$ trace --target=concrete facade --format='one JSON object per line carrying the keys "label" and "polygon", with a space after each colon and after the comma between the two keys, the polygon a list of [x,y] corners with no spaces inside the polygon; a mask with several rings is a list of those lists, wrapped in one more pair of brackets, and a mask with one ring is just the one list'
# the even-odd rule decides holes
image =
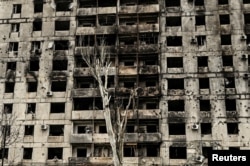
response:
{"label": "concrete facade", "polygon": [[86,163],[94,165],[108,165],[112,163],[112,154],[108,142],[103,115],[101,111],[101,99],[96,84],[80,55],[80,50],[98,44],[102,38],[106,40],[106,47],[110,50],[112,65],[110,69],[109,87],[111,93],[122,96],[127,94],[131,88],[139,88],[134,111],[130,110],[127,131],[125,138],[124,159],[125,165],[200,165],[208,161],[202,159],[209,149],[250,149],[249,118],[249,60],[248,55],[250,47],[250,0],[112,0],[108,2],[100,0],[0,0],[0,110],[10,109],[10,113],[18,116],[15,125],[21,125],[22,136],[17,142],[7,147],[6,165],[14,164],[25,165],[37,164],[58,165],[68,164],[73,165],[82,165]]}

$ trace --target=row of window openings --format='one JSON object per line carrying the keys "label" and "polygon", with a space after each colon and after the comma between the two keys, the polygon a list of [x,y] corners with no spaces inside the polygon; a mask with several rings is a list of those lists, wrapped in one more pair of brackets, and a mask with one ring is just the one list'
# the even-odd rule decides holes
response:
{"label": "row of window openings", "polygon": [[[180,7],[181,5],[181,0],[177,0],[173,1],[165,0],[165,6],[168,7]],[[204,6],[204,0],[194,0],[194,5],[197,6]],[[229,1],[227,0],[218,0],[218,5],[228,5],[229,3]],[[248,0],[243,0],[243,4],[247,4],[250,3],[250,1]],[[190,0],[187,2],[192,3],[193,3],[193,0]]]}

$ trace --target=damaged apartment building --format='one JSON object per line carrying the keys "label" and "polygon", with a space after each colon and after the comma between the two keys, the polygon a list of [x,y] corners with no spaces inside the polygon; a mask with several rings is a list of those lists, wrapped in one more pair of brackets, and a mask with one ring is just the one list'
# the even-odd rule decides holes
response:
{"label": "damaged apartment building", "polygon": [[4,165],[70,165],[74,166],[93,165],[112,165],[112,154],[102,111],[102,103],[97,83],[91,75],[88,67],[82,58],[81,50],[99,45],[101,41],[105,39],[105,45],[111,54],[110,59],[112,63],[109,71],[108,86],[115,96],[123,96],[124,107],[128,101],[127,94],[131,89],[138,89],[135,104],[135,109],[130,108],[125,136],[124,151],[124,165],[128,166],[147,165],[169,166],[206,165],[208,150],[231,149],[237,150],[250,149],[250,134],[249,83],[250,17],[250,0],[0,0],[0,101],[1,118],[4,112],[7,116],[16,115],[15,122],[9,127],[12,132],[14,126],[19,126],[20,134],[19,139],[9,145],[3,146],[3,141],[10,132],[1,135],[1,146],[0,155],[4,157]]}

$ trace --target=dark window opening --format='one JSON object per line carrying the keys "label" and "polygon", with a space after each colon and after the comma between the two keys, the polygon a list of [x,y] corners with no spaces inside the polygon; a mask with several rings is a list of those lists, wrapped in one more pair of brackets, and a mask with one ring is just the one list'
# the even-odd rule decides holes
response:
{"label": "dark window opening", "polygon": [[85,131],[86,126],[77,126],[77,132],[78,134],[82,134],[86,133],[86,129]]}
{"label": "dark window opening", "polygon": [[230,17],[227,13],[227,15],[221,15],[219,16],[220,22],[221,25],[230,24]]}
{"label": "dark window opening", "polygon": [[117,5],[117,1],[115,0],[104,1],[102,0],[98,0],[98,7],[113,7]]}
{"label": "dark window opening", "polygon": [[211,109],[210,100],[201,100],[199,101],[200,111],[210,111]]}
{"label": "dark window opening", "polygon": [[85,78],[81,77],[75,77],[75,88],[94,88],[96,87],[95,82],[93,79],[94,78],[90,78],[86,77],[88,78],[83,77]]}
{"label": "dark window opening", "polygon": [[[146,14],[144,13],[143,15],[139,15],[139,24],[157,24],[158,22],[158,15],[154,14]],[[153,26],[155,25],[152,25],[153,29],[154,27]]]}
{"label": "dark window opening", "polygon": [[[218,5],[224,5],[228,4],[228,0],[218,0]],[[243,4],[244,2],[244,0],[243,0]]]}
{"label": "dark window opening", "polygon": [[198,58],[198,67],[208,67],[208,57],[206,56],[201,56],[196,58]]}
{"label": "dark window opening", "polygon": [[156,82],[157,81],[146,81],[146,87],[155,87],[157,85]]}
{"label": "dark window opening", "polygon": [[228,134],[238,134],[239,129],[238,128],[238,123],[227,123],[227,130]]}
{"label": "dark window opening", "polygon": [[114,15],[99,15],[98,17],[99,21],[99,25],[104,26],[111,26],[115,24],[116,22],[116,16]]}
{"label": "dark window opening", "polygon": [[169,155],[170,159],[185,159],[187,158],[186,147],[174,147],[170,146],[169,149]]}
{"label": "dark window opening", "polygon": [[41,54],[40,47],[41,49],[41,42],[39,41],[32,41],[31,46],[31,51],[35,53],[36,55]]}
{"label": "dark window opening", "polygon": [[39,13],[43,12],[43,2],[39,1],[35,1],[37,2],[34,2],[34,13]]}
{"label": "dark window opening", "polygon": [[53,66],[52,70],[67,70],[68,65],[68,61],[66,60],[53,60],[53,65],[51,66]]}
{"label": "dark window opening", "polygon": [[169,100],[168,103],[168,111],[184,111],[185,109],[185,104],[184,100]]}
{"label": "dark window opening", "polygon": [[97,44],[100,45],[104,44],[102,43],[104,42],[106,46],[115,45],[116,41],[116,36],[114,35],[98,35],[96,36],[97,40]]}
{"label": "dark window opening", "polygon": [[196,24],[196,26],[205,25],[205,15],[197,15],[199,16],[195,16]]}
{"label": "dark window opening", "polygon": [[107,131],[106,126],[99,126],[99,133],[107,133]]}
{"label": "dark window opening", "polygon": [[50,125],[49,134],[49,136],[63,136],[64,134],[64,125]]}
{"label": "dark window opening", "polygon": [[249,4],[250,2],[250,0],[243,0],[243,4]]}
{"label": "dark window opening", "polygon": [[92,27],[96,25],[96,16],[81,16],[83,17],[78,17],[77,21],[78,19],[78,27]]}
{"label": "dark window opening", "polygon": [[74,110],[102,110],[102,100],[99,98],[75,98],[73,99],[74,103]]}
{"label": "dark window opening", "polygon": [[94,46],[95,42],[94,37],[93,35],[84,35],[86,36],[81,37],[83,36],[76,36],[76,46],[80,47],[87,46]]}
{"label": "dark window opening", "polygon": [[10,42],[9,45],[9,50],[8,48],[9,52],[18,51],[19,44],[17,43],[19,42]]}
{"label": "dark window opening", "polygon": [[83,8],[96,7],[97,5],[97,1],[87,0],[79,0],[79,8]]}
{"label": "dark window opening", "polygon": [[157,157],[158,155],[158,147],[154,145],[147,145],[146,149],[147,147],[147,155],[145,156],[150,157]]}
{"label": "dark window opening", "polygon": [[175,7],[180,6],[180,0],[172,0],[174,1],[169,0],[165,0],[165,6],[168,7]]}
{"label": "dark window opening", "polygon": [[234,77],[228,77],[226,78],[225,79],[225,87],[228,88],[235,88],[235,82]]}
{"label": "dark window opening", "polygon": [[170,68],[182,68],[183,66],[183,58],[181,57],[168,57],[167,60],[167,67]]}
{"label": "dark window opening", "polygon": [[182,25],[182,22],[181,17],[166,17],[166,25],[167,27],[180,26]]}
{"label": "dark window opening", "polygon": [[11,130],[11,126],[9,125],[2,125],[1,128],[2,126],[2,131],[1,129],[2,135],[5,133],[6,133],[6,136],[10,136]]}
{"label": "dark window opening", "polygon": [[124,87],[127,88],[133,88],[135,83],[136,82],[124,82]]}
{"label": "dark window opening", "polygon": [[138,4],[157,4],[158,2],[158,0],[138,0]]}
{"label": "dark window opening", "polygon": [[221,45],[231,45],[231,35],[221,35]]}
{"label": "dark window opening", "polygon": [[11,32],[19,32],[20,28],[20,24],[18,23],[14,23],[12,24],[11,25]]}
{"label": "dark window opening", "polygon": [[206,158],[208,158],[208,155],[211,154],[212,148],[213,147],[202,147],[202,155]]}
{"label": "dark window opening", "polygon": [[34,114],[36,111],[36,103],[28,103],[27,106],[27,113],[29,113]]}
{"label": "dark window opening", "polygon": [[71,1],[69,0],[56,0],[56,11],[70,11],[70,7]]}
{"label": "dark window opening", "polygon": [[158,128],[157,125],[147,125],[147,133],[154,133],[158,132]]}
{"label": "dark window opening", "polygon": [[137,18],[133,15],[124,15],[120,17],[119,18],[119,24],[122,25],[128,25],[126,26],[132,25],[136,25],[137,23]]}
{"label": "dark window opening", "polygon": [[83,67],[88,67],[87,63],[84,61],[82,57],[77,57],[79,56],[75,57],[75,66],[80,68]]}
{"label": "dark window opening", "polygon": [[69,30],[70,26],[70,21],[55,21],[55,31],[65,31]]}
{"label": "dark window opening", "polygon": [[246,24],[250,24],[250,14],[248,13],[246,14],[244,14],[244,23]]}
{"label": "dark window opening", "polygon": [[11,114],[13,110],[13,104],[4,104],[4,113],[7,114]]}
{"label": "dark window opening", "polygon": [[168,79],[168,89],[184,89],[184,79]]}
{"label": "dark window opening", "polygon": [[240,147],[229,147],[229,151],[231,152],[232,151],[239,151],[240,149]]}
{"label": "dark window opening", "polygon": [[210,87],[209,78],[199,78],[199,88],[202,89],[209,89]]}
{"label": "dark window opening", "polygon": [[7,66],[6,71],[11,70],[16,70],[16,62],[7,62]]}
{"label": "dark window opening", "polygon": [[31,148],[24,148],[23,151],[23,159],[28,159],[28,160],[32,159],[32,155],[33,149]]}
{"label": "dark window opening", "polygon": [[222,60],[223,66],[231,66],[232,68],[233,64],[233,56],[222,56]]}
{"label": "dark window opening", "polygon": [[201,125],[201,134],[207,135],[205,134],[211,134],[212,130],[211,132],[211,123],[203,123],[199,124]]}
{"label": "dark window opening", "polygon": [[27,136],[33,136],[34,132],[34,126],[32,125],[25,125],[24,135]]}
{"label": "dark window opening", "polygon": [[146,65],[157,65],[157,61],[155,60],[145,60],[144,63]]}
{"label": "dark window opening", "polygon": [[146,109],[157,109],[157,104],[155,103],[146,103]]}
{"label": "dark window opening", "polygon": [[185,123],[169,123],[169,135],[185,135],[186,134]]}
{"label": "dark window opening", "polygon": [[65,103],[51,103],[50,113],[64,113],[65,111]]}
{"label": "dark window opening", "polygon": [[205,45],[206,41],[206,36],[196,36],[197,40],[198,47],[199,46]]}
{"label": "dark window opening", "polygon": [[78,148],[77,151],[77,157],[87,157],[87,149],[82,148]]}
{"label": "dark window opening", "polygon": [[175,37],[171,36],[169,37],[167,37],[167,46],[182,46],[182,37],[180,36],[173,36]]}
{"label": "dark window opening", "polygon": [[195,6],[204,6],[204,0],[195,0]]}
{"label": "dark window opening", "polygon": [[63,148],[48,148],[48,158],[49,160],[56,159],[62,159],[63,153]]}
{"label": "dark window opening", "polygon": [[33,22],[33,31],[41,31],[42,29],[42,21],[40,19]]}
{"label": "dark window opening", "polygon": [[119,38],[119,42],[120,46],[123,45],[133,45],[137,44],[137,38],[133,36],[130,37],[126,36],[122,36]]}
{"label": "dark window opening", "polygon": [[130,146],[125,146],[124,149],[124,157],[135,157],[135,154],[136,148],[137,147],[133,146],[128,147]]}
{"label": "dark window opening", "polygon": [[236,100],[234,99],[226,99],[225,102],[226,111],[236,111]]}
{"label": "dark window opening", "polygon": [[134,61],[124,61],[124,66],[134,66]]}
{"label": "dark window opening", "polygon": [[[8,155],[9,149],[8,148],[4,148],[4,152],[3,153],[3,149],[0,149],[0,156],[2,156],[5,158],[3,159],[8,159]],[[2,154],[4,153],[4,155]],[[3,157],[1,157],[1,158],[2,158]]]}
{"label": "dark window opening", "polygon": [[69,48],[69,41],[67,40],[61,40],[59,41],[55,41],[55,50],[68,50]]}
{"label": "dark window opening", "polygon": [[15,83],[11,82],[6,82],[5,85],[5,93],[13,93],[14,91]]}
{"label": "dark window opening", "polygon": [[13,14],[16,14],[21,13],[22,5],[20,4],[13,4]]}
{"label": "dark window opening", "polygon": [[140,33],[139,36],[140,44],[156,44],[158,41],[158,35],[150,33]]}
{"label": "dark window opening", "polygon": [[29,69],[29,71],[38,71],[40,69],[39,60],[30,60]]}
{"label": "dark window opening", "polygon": [[126,133],[134,133],[135,132],[134,127],[135,126],[126,126]]}
{"label": "dark window opening", "polygon": [[27,90],[27,92],[36,92],[37,90],[38,83],[36,82],[28,82],[27,85],[28,85]]}
{"label": "dark window opening", "polygon": [[52,81],[51,90],[51,91],[55,92],[59,92],[66,91],[67,82],[65,81]]}

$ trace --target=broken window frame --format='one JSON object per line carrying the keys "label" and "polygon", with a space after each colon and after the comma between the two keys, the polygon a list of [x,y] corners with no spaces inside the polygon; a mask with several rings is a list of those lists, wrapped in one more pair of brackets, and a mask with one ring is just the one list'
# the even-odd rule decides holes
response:
{"label": "broken window frame", "polygon": [[33,52],[37,54],[41,54],[38,52],[40,52],[41,46],[41,41],[32,41],[31,44],[31,52]]}
{"label": "broken window frame", "polygon": [[11,32],[13,33],[21,31],[20,30],[20,23],[12,23],[11,26]]}
{"label": "broken window frame", "polygon": [[200,36],[196,36],[197,42],[198,47],[199,46],[203,46],[206,45],[206,36],[204,35],[198,35]]}
{"label": "broken window frame", "polygon": [[12,10],[13,14],[20,14],[22,9],[22,5],[20,4],[13,4],[13,12]]}
{"label": "broken window frame", "polygon": [[9,43],[9,47],[8,51],[11,52],[18,52],[19,47],[19,43],[17,42],[11,42]]}
{"label": "broken window frame", "polygon": [[27,109],[26,113],[29,114],[35,114],[36,112],[36,103],[27,103]]}
{"label": "broken window frame", "polygon": [[58,148],[54,147],[52,148],[48,148],[48,154],[47,158],[48,160],[59,159],[63,159],[63,148],[61,147],[56,147]]}
{"label": "broken window frame", "polygon": [[224,78],[225,88],[235,88],[235,78],[233,77],[226,77]]}

